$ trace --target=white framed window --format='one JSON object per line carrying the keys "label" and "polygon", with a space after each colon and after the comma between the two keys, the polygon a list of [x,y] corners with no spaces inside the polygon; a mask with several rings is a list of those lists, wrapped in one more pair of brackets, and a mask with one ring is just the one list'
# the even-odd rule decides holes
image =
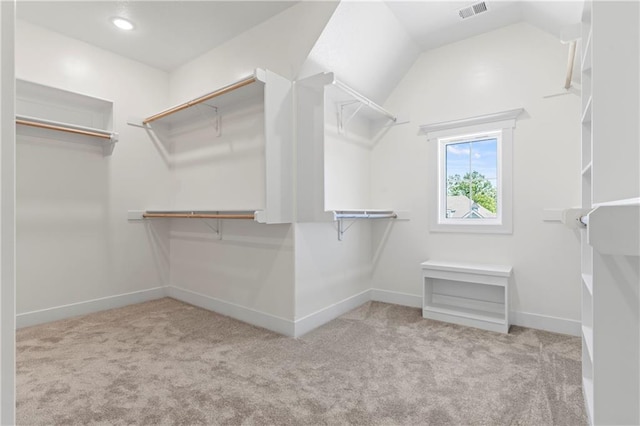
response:
{"label": "white framed window", "polygon": [[430,154],[435,160],[430,163],[431,174],[430,185],[430,230],[437,232],[512,233],[512,152],[513,134],[516,118],[524,110],[518,109],[493,114],[448,122],[420,126],[420,134],[426,134],[430,144]]}

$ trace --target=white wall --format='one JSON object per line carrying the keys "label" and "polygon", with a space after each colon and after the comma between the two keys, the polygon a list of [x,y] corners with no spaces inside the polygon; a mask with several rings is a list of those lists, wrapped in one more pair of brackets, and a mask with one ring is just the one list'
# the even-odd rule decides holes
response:
{"label": "white wall", "polygon": [[[276,322],[290,324],[294,317],[294,238],[293,225],[261,225],[251,221],[224,221],[221,240],[202,222],[172,221],[171,226],[171,285],[179,290],[174,294],[201,298],[203,306],[214,307],[246,321],[260,323],[275,318]],[[231,83],[252,74],[256,68],[267,69],[292,80],[336,6],[334,2],[305,2],[296,5],[177,69],[170,77],[171,98],[175,102],[181,102]],[[210,209],[226,209],[263,208],[265,203],[264,109],[254,100],[238,110],[236,127],[232,117],[223,116],[222,138],[209,138],[209,148],[201,144],[200,149],[227,149],[226,155],[217,156],[199,156],[199,162],[181,164],[173,169],[177,187],[175,205],[185,207],[190,203],[208,204]],[[198,201],[198,194],[209,194],[208,198]],[[293,132],[290,121],[286,130]]]}
{"label": "white wall", "polygon": [[[217,236],[203,221],[187,220],[173,220],[171,226],[171,286],[226,303],[286,320],[293,319],[293,232],[291,225],[266,225],[246,220],[223,220],[221,237]],[[217,226],[216,220],[211,220],[210,225]],[[242,317],[246,322],[251,319]]]}
{"label": "white wall", "polygon": [[114,130],[121,135],[111,156],[103,156],[102,151],[89,144],[78,144],[58,133],[45,133],[45,137],[32,135],[24,129],[18,129],[17,149],[17,314],[21,314],[161,287],[168,284],[168,226],[160,222],[149,223],[127,222],[127,210],[141,210],[151,205],[168,203],[171,186],[169,170],[158,148],[143,129],[127,126],[126,119],[165,107],[168,97],[168,75],[153,68],[18,20],[16,42],[16,74],[17,78],[114,101]]}
{"label": "white wall", "polygon": [[295,319],[299,320],[359,294],[371,288],[371,224],[366,221],[356,223],[344,234],[343,241],[338,241],[335,223],[300,223],[295,225],[295,284],[296,288],[295,309]]}
{"label": "white wall", "polygon": [[[300,78],[309,77],[320,72],[334,72],[337,79],[376,102],[384,101],[418,56],[419,49],[383,2],[372,1],[368,2],[341,2],[312,49],[300,72]],[[325,128],[312,128],[318,122],[308,118],[298,122],[298,153],[305,157],[298,167],[298,210],[303,222],[321,219],[323,210],[354,209],[372,209],[371,158],[375,143],[359,115],[354,119],[344,135],[337,133],[336,104],[328,96],[325,111]],[[342,242],[337,240],[336,223],[299,223],[295,224],[296,270],[296,319],[318,325],[332,316],[322,314],[332,311],[335,315],[364,299],[358,296],[371,287],[371,271],[373,259],[371,223],[367,221],[356,222],[345,234]],[[320,119],[322,112],[318,99],[298,108],[297,113]]]}
{"label": "white wall", "polygon": [[[533,326],[547,316],[576,321],[580,319],[579,239],[575,233],[558,223],[542,221],[543,208],[569,208],[579,204],[579,117],[580,99],[570,94],[544,99],[546,95],[561,93],[566,66],[567,47],[551,36],[523,22],[423,53],[384,105],[394,112],[411,114],[411,124],[394,127],[376,147],[373,154],[372,180],[375,205],[411,211],[411,221],[395,223],[375,267],[372,287],[417,295],[421,295],[420,262],[428,259],[509,264],[514,267],[515,281],[511,295],[512,311],[517,311],[516,322]],[[436,165],[437,159],[432,156],[425,137],[417,136],[417,125],[465,118],[524,106],[526,112],[517,122],[514,134],[514,230],[512,235],[433,233],[428,229],[428,212],[437,195],[428,193],[429,170]],[[379,244],[384,227],[380,226],[374,231],[374,244]],[[575,329],[577,322],[555,321],[550,323]]]}
{"label": "white wall", "polygon": [[295,226],[295,319],[301,320],[318,313],[318,318],[325,318],[321,312],[331,306],[357,295],[370,288],[371,262],[371,224],[364,221],[353,224],[349,221],[345,221],[345,227],[351,226],[344,235],[343,241],[339,241],[335,221],[328,222],[325,211],[347,209],[366,209],[371,207],[371,187],[370,183],[372,142],[369,136],[369,125],[359,117],[355,118],[343,134],[338,133],[338,121],[335,97],[328,95],[334,87],[328,90],[316,77],[297,85],[296,95],[298,172],[297,187],[298,221]]}
{"label": "white wall", "polygon": [[0,3],[0,137],[0,185],[1,189],[0,214],[0,234],[1,238],[0,249],[0,320],[2,324],[0,331],[0,424],[10,425],[15,423],[15,232],[15,129],[14,92],[15,88],[14,67],[15,2],[5,1]]}
{"label": "white wall", "polygon": [[325,210],[367,209],[372,207],[371,194],[371,153],[374,146],[371,136],[369,122],[360,115],[353,116],[350,121],[348,119],[352,110],[348,108],[343,121],[349,121],[342,134],[338,128],[338,110],[341,106],[330,98],[326,98],[325,103],[324,164]]}
{"label": "white wall", "polygon": [[421,51],[385,3],[381,1],[341,1],[300,70],[300,77],[307,77],[320,72],[334,72],[339,79],[376,102],[382,103],[411,66]]}
{"label": "white wall", "polygon": [[[214,99],[210,104],[219,106],[220,132],[218,137],[212,123],[214,115],[212,110],[205,106],[194,112],[195,119],[190,123],[186,120],[181,122],[176,113],[174,126],[171,131],[172,136],[165,142],[168,146],[168,158],[175,181],[170,209],[212,210],[259,210],[265,208],[265,123],[264,88],[251,87],[258,92],[256,96],[237,101],[230,105],[222,106]],[[206,120],[197,112],[210,116]],[[263,83],[254,83],[256,87]]]}
{"label": "white wall", "polygon": [[303,2],[289,8],[270,19],[256,26],[235,38],[189,62],[171,73],[170,89],[171,103],[180,103],[251,75],[255,68],[266,68],[291,80],[296,78],[304,61],[335,9],[338,3],[333,1]]}

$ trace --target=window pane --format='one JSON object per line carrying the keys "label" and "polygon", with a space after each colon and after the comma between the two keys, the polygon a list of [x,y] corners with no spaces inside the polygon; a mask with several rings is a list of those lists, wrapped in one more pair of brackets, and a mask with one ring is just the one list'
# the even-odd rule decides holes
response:
{"label": "window pane", "polygon": [[493,218],[497,217],[497,142],[496,138],[475,140],[459,143],[451,143],[446,145],[446,158],[445,163],[446,169],[447,185],[446,218],[473,219]]}
{"label": "window pane", "polygon": [[447,181],[446,218],[461,218],[464,214],[470,210],[472,204],[469,195],[470,186],[468,180],[468,176],[465,182],[465,177],[468,173],[470,165],[470,157],[471,143],[452,143],[446,145],[446,179]]}

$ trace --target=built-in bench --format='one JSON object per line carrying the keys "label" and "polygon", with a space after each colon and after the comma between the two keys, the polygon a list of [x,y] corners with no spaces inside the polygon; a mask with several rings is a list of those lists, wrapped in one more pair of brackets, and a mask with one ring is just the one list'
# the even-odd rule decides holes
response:
{"label": "built-in bench", "polygon": [[432,319],[504,333],[508,333],[510,324],[509,317],[509,284],[512,274],[512,267],[503,265],[477,264],[430,260],[422,263],[423,295],[423,317]]}

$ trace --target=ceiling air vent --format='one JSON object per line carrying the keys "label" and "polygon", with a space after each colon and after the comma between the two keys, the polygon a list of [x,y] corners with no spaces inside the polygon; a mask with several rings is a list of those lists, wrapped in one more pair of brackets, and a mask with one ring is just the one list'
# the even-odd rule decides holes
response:
{"label": "ceiling air vent", "polygon": [[459,16],[463,19],[465,19],[487,11],[487,6],[485,2],[476,3],[464,8],[460,9],[458,12]]}

